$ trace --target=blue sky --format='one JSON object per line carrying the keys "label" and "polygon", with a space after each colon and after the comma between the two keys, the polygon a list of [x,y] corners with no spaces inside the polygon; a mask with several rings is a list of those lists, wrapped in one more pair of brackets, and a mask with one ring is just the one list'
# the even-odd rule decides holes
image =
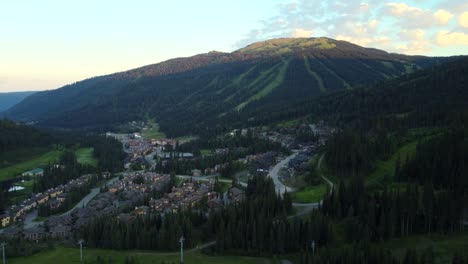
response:
{"label": "blue sky", "polygon": [[468,3],[459,0],[443,1],[396,1],[358,0],[336,1],[298,0],[244,0],[226,1],[218,0],[154,1],[135,0],[131,1],[85,0],[75,1],[59,0],[17,0],[0,2],[0,91],[36,90],[53,89],[86,78],[130,69],[176,57],[188,56],[213,50],[231,51],[256,41],[279,37],[316,37],[325,36],[350,41],[363,46],[379,48],[392,52],[441,56],[468,54]]}

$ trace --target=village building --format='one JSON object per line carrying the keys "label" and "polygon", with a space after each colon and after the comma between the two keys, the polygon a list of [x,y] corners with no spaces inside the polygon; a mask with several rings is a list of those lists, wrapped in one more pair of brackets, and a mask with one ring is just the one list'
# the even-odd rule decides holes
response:
{"label": "village building", "polygon": [[11,218],[9,212],[6,212],[0,216],[1,222],[2,227],[5,227],[9,225],[10,224],[10,220]]}
{"label": "village building", "polygon": [[46,238],[47,234],[44,228],[39,226],[38,227],[28,228],[30,229],[26,229],[23,231],[25,239],[32,241],[36,241],[36,242],[45,238]]}
{"label": "village building", "polygon": [[23,178],[24,177],[29,176],[43,176],[44,174],[44,170],[40,168],[36,168],[22,173]]}

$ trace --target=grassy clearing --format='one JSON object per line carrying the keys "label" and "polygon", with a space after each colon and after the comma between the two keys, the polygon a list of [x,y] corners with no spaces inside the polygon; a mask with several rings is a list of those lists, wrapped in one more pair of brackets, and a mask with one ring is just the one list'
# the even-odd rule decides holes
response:
{"label": "grassy clearing", "polygon": [[320,89],[323,93],[326,92],[326,87],[325,89],[324,83],[322,79],[319,74],[318,74],[312,70],[309,62],[308,58],[304,56],[304,61],[307,72],[315,78]]}
{"label": "grassy clearing", "polygon": [[183,137],[178,137],[173,139],[179,142],[179,144],[183,144],[188,142],[193,141],[198,139],[198,136],[181,136]]}
{"label": "grassy clearing", "polygon": [[[146,264],[161,263],[164,261],[167,263],[179,263],[179,257],[178,253],[159,253],[147,251],[120,251],[96,249],[91,249],[85,248],[83,252],[86,263],[94,263],[99,255],[106,263],[110,258],[113,263],[124,263],[126,257],[134,257],[137,262],[141,264]],[[12,259],[8,260],[10,264],[20,264],[33,263],[38,264],[61,263],[80,263],[80,252],[78,248],[67,248],[62,247],[49,251],[40,253],[32,256]],[[191,252],[184,255],[184,263],[189,264],[213,264],[217,263],[222,264],[236,264],[240,263],[251,264],[257,264],[272,263],[268,260],[263,258],[259,258],[236,256],[208,256],[198,252]]]}
{"label": "grassy clearing", "polygon": [[[257,100],[265,96],[282,83],[284,79],[286,70],[289,63],[289,61],[279,63],[271,68],[261,72],[255,80],[249,84],[248,89],[255,89],[263,82],[267,82],[266,86],[255,94],[250,97],[244,102],[238,105],[235,109],[239,111],[252,101]],[[235,94],[233,94],[224,101],[229,101],[234,98]],[[278,68],[280,73],[275,74]]]}
{"label": "grassy clearing", "polygon": [[264,97],[270,93],[277,87],[283,83],[290,60],[286,60],[288,61],[284,61],[282,66],[279,70],[279,72],[275,79],[269,84],[255,95],[248,99],[247,103],[250,103],[251,101],[260,99]]}
{"label": "grassy clearing", "polygon": [[47,152],[51,150],[50,148],[43,148],[37,147],[39,148],[22,148],[0,153],[0,168],[8,167],[27,160],[34,158]]}
{"label": "grassy clearing", "polygon": [[213,154],[212,150],[208,149],[201,149],[200,152],[202,156],[209,156],[213,155]]}
{"label": "grassy clearing", "polygon": [[384,247],[392,251],[396,256],[403,257],[407,248],[411,248],[417,250],[418,252],[422,252],[432,246],[436,257],[436,263],[440,264],[451,263],[451,259],[454,254],[458,252],[461,253],[465,253],[468,246],[468,232],[454,234],[448,235],[433,234],[431,235],[421,235],[389,240],[383,243]]}
{"label": "grassy clearing", "polygon": [[347,84],[346,80],[341,77],[333,70],[329,67],[323,62],[319,59],[316,59],[317,62],[323,66],[325,70],[335,77],[343,82],[343,86],[347,89],[349,90],[353,88],[352,87],[348,82]]}
{"label": "grassy clearing", "polygon": [[75,152],[78,162],[84,165],[90,165],[96,167],[97,165],[97,160],[94,158],[93,153],[94,149],[92,148],[80,148],[75,151]]}
{"label": "grassy clearing", "polygon": [[374,186],[381,185],[386,176],[393,177],[396,162],[399,156],[402,163],[405,161],[407,156],[412,157],[416,152],[416,147],[419,142],[412,142],[401,147],[393,154],[391,158],[385,161],[377,161],[376,168],[372,174],[367,178],[366,186]]}
{"label": "grassy clearing", "polygon": [[296,203],[312,203],[319,202],[323,198],[327,191],[327,185],[325,183],[315,186],[309,186],[305,187],[302,189],[291,193],[292,201]]}
{"label": "grassy clearing", "polygon": [[49,162],[53,162],[59,158],[62,152],[61,150],[53,150],[55,151],[50,151],[34,156],[29,159],[0,169],[0,181],[9,179],[13,178],[22,173],[29,170],[47,165]]}
{"label": "grassy clearing", "polygon": [[151,119],[149,120],[148,121],[148,129],[143,130],[142,132],[142,136],[146,139],[157,139],[166,138],[166,136],[162,131],[161,133],[160,128],[158,124],[152,119]]}
{"label": "grassy clearing", "polygon": [[278,123],[277,126],[280,127],[285,128],[289,128],[294,127],[300,124],[301,123],[301,119],[294,119],[292,120],[286,121]]}
{"label": "grassy clearing", "polygon": [[390,62],[384,61],[382,63],[386,68],[390,69],[394,69],[394,65]]}

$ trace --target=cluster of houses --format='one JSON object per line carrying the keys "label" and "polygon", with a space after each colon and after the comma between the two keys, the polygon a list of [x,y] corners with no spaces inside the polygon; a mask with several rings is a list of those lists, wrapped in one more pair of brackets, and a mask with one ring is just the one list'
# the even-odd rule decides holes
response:
{"label": "cluster of houses", "polygon": [[124,166],[127,170],[133,164],[137,164],[143,167],[144,168],[146,164],[145,157],[147,155],[153,152],[153,146],[150,141],[147,141],[140,138],[135,138],[137,139],[131,139],[125,142],[124,143],[124,148],[127,153],[127,155],[124,162]]}
{"label": "cluster of houses", "polygon": [[145,168],[147,161],[145,156],[152,154],[156,154],[160,159],[179,158],[192,158],[194,157],[192,153],[187,153],[175,152],[177,145],[177,141],[169,139],[154,139],[146,140],[142,138],[140,134],[134,133],[138,135],[133,135],[124,139],[120,138],[123,143],[125,152],[128,154],[124,162],[124,167],[128,169],[134,164],[139,165],[143,168]]}
{"label": "cluster of houses", "polygon": [[266,173],[270,170],[268,169],[275,164],[277,160],[278,153],[271,151],[269,152],[256,154],[254,155],[250,155],[246,157],[247,162],[249,165],[249,170],[251,174],[259,174]]}
{"label": "cluster of houses", "polygon": [[67,192],[74,188],[80,187],[88,183],[94,175],[88,174],[75,179],[64,185],[49,189],[42,193],[33,194],[29,199],[23,200],[20,204],[11,206],[10,209],[1,215],[1,220],[2,228],[16,222],[23,221],[27,213],[37,208],[42,205],[47,205],[52,209],[56,209],[60,207],[63,203],[65,201]]}
{"label": "cluster of houses", "polygon": [[[129,172],[120,180],[108,186],[108,191],[111,193],[116,193],[122,191],[134,191],[143,193],[151,191],[160,191],[162,187],[166,185],[169,181],[170,177],[168,175],[164,175],[151,172]],[[141,180],[143,183],[136,183]]]}
{"label": "cluster of houses", "polygon": [[101,216],[111,217],[123,215],[129,215],[125,212],[131,211],[139,205],[142,204],[146,197],[153,192],[161,192],[170,180],[170,176],[149,172],[132,172],[124,174],[123,178],[107,186],[107,191],[99,194],[84,208],[80,208],[73,212],[72,215],[74,219],[73,226],[74,229],[79,229],[87,224],[97,217],[103,217]]}
{"label": "cluster of houses", "polygon": [[263,132],[259,134],[259,137],[277,143],[281,144],[284,147],[288,149],[297,149],[296,138],[288,133],[282,133],[275,131],[270,131],[268,132]]}
{"label": "cluster of houses", "polygon": [[314,155],[318,153],[318,148],[326,143],[326,142],[337,130],[329,126],[325,122],[321,121],[315,124],[310,124],[306,126],[310,129],[313,134],[317,136],[317,142],[306,144],[300,145],[300,150],[297,155],[288,162],[285,173],[283,173],[283,177],[290,177],[304,173],[308,169],[310,161]]}
{"label": "cluster of houses", "polygon": [[217,194],[212,191],[212,187],[211,184],[192,182],[186,182],[180,187],[173,187],[170,193],[165,194],[163,198],[159,199],[151,199],[149,203],[149,208],[154,211],[162,213],[169,211],[176,212],[181,208],[195,207],[201,203],[203,199],[211,200]]}
{"label": "cluster of houses", "polygon": [[308,125],[313,133],[318,136],[318,141],[319,145],[324,145],[330,136],[337,132],[336,128],[331,127],[327,125],[324,121],[320,121],[317,123]]}
{"label": "cluster of houses", "polygon": [[[188,207],[197,208],[201,206],[211,208],[217,208],[229,202],[238,202],[245,199],[245,192],[238,188],[231,188],[226,194],[220,194],[213,191],[213,182],[207,182],[187,181],[179,187],[174,187],[160,199],[150,199],[148,203],[146,199],[155,192],[162,193],[170,180],[170,176],[149,172],[130,172],[102,189],[100,193],[83,208],[77,208],[72,212],[57,216],[51,216],[43,223],[24,229],[19,225],[12,225],[2,230],[2,235],[9,238],[22,238],[32,241],[38,241],[46,239],[53,239],[62,240],[71,238],[74,230],[78,230],[91,222],[97,217],[116,217],[122,221],[130,221],[138,216],[153,213],[175,212]],[[59,197],[66,197],[67,190],[84,184],[90,180],[93,175],[84,175],[79,178],[70,182],[66,185],[51,189],[41,194],[35,195],[10,211],[15,213],[12,218],[18,220],[29,211],[53,200],[62,199]],[[3,226],[10,224],[9,219],[5,217],[2,221]]]}
{"label": "cluster of houses", "polygon": [[40,225],[25,229],[18,226],[11,226],[3,230],[3,236],[7,238],[23,238],[27,240],[37,242],[46,239],[62,240],[66,239],[71,238],[72,234],[72,229],[71,225],[72,221],[72,216],[51,216],[45,223],[45,225]]}

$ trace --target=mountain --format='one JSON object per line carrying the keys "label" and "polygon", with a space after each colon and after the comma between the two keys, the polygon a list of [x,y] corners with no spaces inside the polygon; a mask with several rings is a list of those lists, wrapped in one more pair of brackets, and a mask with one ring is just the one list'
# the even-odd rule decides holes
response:
{"label": "mountain", "polygon": [[[261,123],[267,123],[280,119],[291,119],[308,115],[314,117],[328,120],[334,123],[340,124],[357,123],[361,126],[368,121],[372,123],[381,123],[382,126],[390,124],[402,123],[406,127],[426,127],[456,125],[463,126],[468,118],[468,57],[460,57],[451,61],[397,78],[380,82],[374,85],[358,89],[343,91],[310,99],[305,99],[299,103],[299,107],[293,104],[285,105],[278,108],[275,113],[255,121]],[[240,121],[244,117],[239,117]]]}
{"label": "mountain", "polygon": [[55,90],[36,93],[6,112],[7,117],[22,121],[35,121],[42,126],[77,129],[105,130],[128,121],[155,118],[162,130],[171,136],[204,133],[209,130],[224,130],[229,123],[239,116],[244,118],[241,122],[268,116],[284,105],[298,105],[306,99],[334,92],[364,86],[436,65],[449,59],[393,54],[381,50],[365,48],[343,41],[339,41],[327,38],[305,38],[303,39],[277,39],[256,43],[230,53],[212,52],[187,58],[178,58],[128,71],[84,80]]}
{"label": "mountain", "polygon": [[35,93],[36,92],[31,92],[27,91],[29,92],[18,92],[4,93],[0,93],[0,112],[2,112],[8,109],[17,104],[27,97]]}

